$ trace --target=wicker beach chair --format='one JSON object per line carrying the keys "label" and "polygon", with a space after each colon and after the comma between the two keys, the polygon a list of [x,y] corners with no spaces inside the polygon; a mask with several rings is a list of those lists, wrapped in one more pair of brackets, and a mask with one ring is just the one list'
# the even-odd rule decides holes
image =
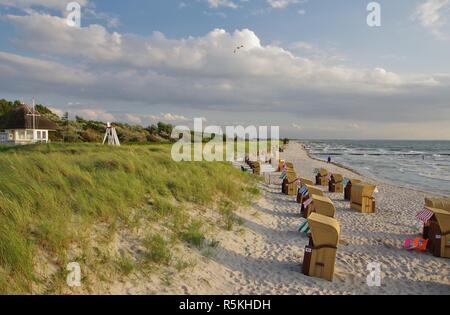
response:
{"label": "wicker beach chair", "polygon": [[349,179],[349,180],[344,190],[344,199],[348,201],[352,200],[351,199],[351,195],[352,185],[361,183],[363,181],[356,179]]}
{"label": "wicker beach chair", "polygon": [[[439,209],[450,212],[450,198],[425,198],[425,207]],[[430,221],[428,221],[424,223],[423,232],[423,238],[425,239],[429,239]]]}
{"label": "wicker beach chair", "polygon": [[261,174],[261,162],[257,161],[259,162],[253,162],[251,166],[253,170],[253,173],[256,175],[260,176]]}
{"label": "wicker beach chair", "polygon": [[309,204],[306,202],[310,199],[311,199],[313,195],[320,196],[324,196],[324,192],[320,189],[314,186],[309,185],[305,185],[308,191],[308,193],[301,198],[301,213],[304,218],[308,218],[311,212],[311,203]]}
{"label": "wicker beach chair", "polygon": [[373,196],[377,186],[373,185],[364,183],[359,183],[361,184],[352,185],[351,198],[351,208],[361,213],[374,213],[376,210],[375,198]]}
{"label": "wicker beach chair", "polygon": [[300,183],[297,194],[297,203],[301,204],[302,203],[302,199],[304,194],[301,193],[301,188],[306,187],[306,185],[314,186],[314,182],[305,178],[301,178],[301,176],[299,179]]}
{"label": "wicker beach chair", "polygon": [[450,211],[434,208],[429,208],[434,214],[429,223],[429,237],[428,248],[434,256],[446,258],[450,258]]}
{"label": "wicker beach chair", "polygon": [[311,234],[309,244],[305,249],[303,264],[303,274],[308,276],[321,278],[329,281],[333,281],[337,250],[337,246],[339,242],[340,232],[340,226],[337,220],[313,212],[308,219]]}
{"label": "wicker beach chair", "polygon": [[338,174],[333,174],[329,183],[329,192],[334,193],[344,193],[344,189],[343,182],[344,179],[342,175]]}
{"label": "wicker beach chair", "polygon": [[312,199],[313,199],[311,206],[311,213],[316,213],[329,217],[334,218],[336,213],[336,209],[331,199],[325,196],[312,195]]}
{"label": "wicker beach chair", "polygon": [[325,186],[327,186],[328,188],[329,182],[328,175],[329,173],[327,169],[321,168],[317,174],[316,177],[316,185]]}

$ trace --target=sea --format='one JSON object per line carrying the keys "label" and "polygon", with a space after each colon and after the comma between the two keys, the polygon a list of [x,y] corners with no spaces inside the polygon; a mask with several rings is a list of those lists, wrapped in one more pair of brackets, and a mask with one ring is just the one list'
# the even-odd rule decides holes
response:
{"label": "sea", "polygon": [[333,161],[355,170],[364,175],[390,183],[440,195],[450,197],[450,141],[397,141],[375,140],[311,140],[302,141],[313,156],[325,161],[330,156]]}

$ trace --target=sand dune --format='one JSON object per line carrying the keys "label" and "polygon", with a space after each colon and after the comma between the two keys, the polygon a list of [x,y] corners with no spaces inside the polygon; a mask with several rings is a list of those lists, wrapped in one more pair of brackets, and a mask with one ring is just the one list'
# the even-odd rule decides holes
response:
{"label": "sand dune", "polygon": [[[280,180],[274,175],[271,184],[261,184],[262,196],[250,209],[243,209],[237,213],[246,221],[242,232],[219,232],[216,237],[220,244],[209,258],[201,257],[197,266],[188,276],[175,278],[171,286],[163,289],[156,283],[141,283],[138,289],[134,288],[133,293],[218,294],[450,294],[450,259],[437,258],[427,253],[409,252],[401,248],[405,238],[418,236],[421,227],[414,215],[423,208],[425,193],[376,182],[380,191],[376,196],[378,212],[372,216],[353,212],[340,194],[330,194],[337,209],[337,218],[341,224],[342,234],[337,256],[335,280],[331,282],[306,276],[301,273],[301,265],[305,246],[308,242],[307,237],[299,234],[296,230],[303,219],[299,216],[299,206],[292,197],[285,196],[280,193],[280,185],[273,183]],[[300,144],[292,143],[282,157],[293,162],[300,176],[312,178],[314,169],[326,164],[309,158]],[[367,265],[373,262],[381,263],[382,275],[382,287],[369,287],[366,282],[367,274]],[[326,165],[329,170],[351,177],[361,177],[348,170],[332,165]],[[115,288],[114,293],[123,292],[123,285]],[[365,177],[365,181],[375,182]]]}

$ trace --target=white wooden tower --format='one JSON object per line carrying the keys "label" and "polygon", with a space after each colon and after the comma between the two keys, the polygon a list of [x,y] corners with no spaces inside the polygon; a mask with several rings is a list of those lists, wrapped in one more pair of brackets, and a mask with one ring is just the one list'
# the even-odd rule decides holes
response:
{"label": "white wooden tower", "polygon": [[104,137],[103,144],[107,143],[109,145],[116,146],[120,146],[120,142],[117,135],[116,129],[112,126],[110,122],[108,122],[106,132]]}

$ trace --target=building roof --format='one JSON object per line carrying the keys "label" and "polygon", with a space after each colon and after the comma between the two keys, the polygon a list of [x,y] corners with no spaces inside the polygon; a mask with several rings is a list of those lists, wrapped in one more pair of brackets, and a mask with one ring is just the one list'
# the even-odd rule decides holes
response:
{"label": "building roof", "polygon": [[[33,129],[33,109],[26,105],[21,105],[11,111],[5,115],[0,119],[0,129]],[[35,120],[34,129],[53,130],[57,130],[58,126],[47,118],[35,110],[34,113]]]}

